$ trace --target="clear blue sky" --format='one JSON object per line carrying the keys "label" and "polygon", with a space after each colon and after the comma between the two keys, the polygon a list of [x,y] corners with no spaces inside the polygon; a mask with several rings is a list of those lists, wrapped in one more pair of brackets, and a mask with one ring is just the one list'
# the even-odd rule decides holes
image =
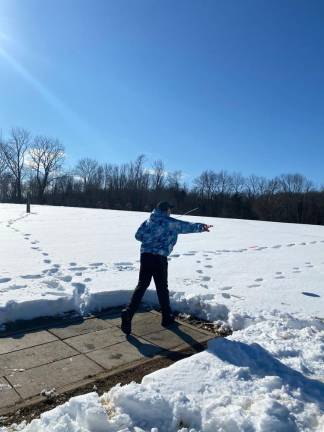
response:
{"label": "clear blue sky", "polygon": [[25,127],[35,134],[46,134],[60,139],[66,148],[70,165],[80,157],[86,156],[113,163],[127,162],[141,153],[147,154],[149,164],[156,159],[163,159],[169,170],[181,169],[191,179],[205,169],[238,171],[245,175],[252,173],[269,177],[286,172],[300,172],[324,185],[324,2],[320,0],[101,0],[0,0],[0,127],[6,134],[13,125]]}

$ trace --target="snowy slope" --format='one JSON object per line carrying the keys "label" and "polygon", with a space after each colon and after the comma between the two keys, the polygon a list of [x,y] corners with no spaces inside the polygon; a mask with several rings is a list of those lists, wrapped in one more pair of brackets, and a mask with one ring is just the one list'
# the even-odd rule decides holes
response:
{"label": "snowy slope", "polygon": [[[24,206],[0,204],[0,324],[12,320],[75,310],[81,313],[126,303],[137,281],[139,244],[134,238],[134,233],[139,224],[148,216],[144,213],[42,206],[33,206],[33,213],[26,216]],[[169,284],[173,306],[180,311],[199,315],[203,318],[228,320],[237,329],[244,326],[244,315],[254,315],[255,310],[274,310],[324,317],[323,281],[324,277],[324,227],[212,218],[185,217],[186,220],[212,223],[214,227],[211,233],[181,235],[169,262]],[[146,295],[146,300],[157,302],[153,285]]]}

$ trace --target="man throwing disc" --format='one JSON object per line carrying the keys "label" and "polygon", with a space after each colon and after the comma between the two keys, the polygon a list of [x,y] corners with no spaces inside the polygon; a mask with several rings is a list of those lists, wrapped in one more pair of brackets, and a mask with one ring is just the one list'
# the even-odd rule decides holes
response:
{"label": "man throwing disc", "polygon": [[155,284],[162,314],[162,326],[167,327],[174,323],[174,319],[170,305],[168,286],[168,262],[167,258],[170,254],[177,241],[178,234],[196,233],[209,231],[212,226],[200,223],[192,223],[175,219],[170,216],[173,206],[167,202],[160,202],[153,211],[149,219],[143,222],[135,234],[135,238],[142,243],[141,250],[139,280],[136,288],[128,305],[122,312],[122,320],[121,329],[127,335],[131,333],[131,322],[134,315],[139,306],[143,296],[153,277]]}

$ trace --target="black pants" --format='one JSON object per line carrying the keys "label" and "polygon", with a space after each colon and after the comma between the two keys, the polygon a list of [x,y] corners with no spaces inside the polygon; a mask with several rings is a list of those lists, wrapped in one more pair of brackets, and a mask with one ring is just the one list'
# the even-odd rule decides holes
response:
{"label": "black pants", "polygon": [[141,256],[140,265],[139,280],[130,302],[127,308],[132,317],[138,308],[141,301],[146,290],[150,284],[152,277],[153,277],[163,317],[168,317],[171,313],[168,286],[168,262],[167,257],[148,253],[142,253]]}

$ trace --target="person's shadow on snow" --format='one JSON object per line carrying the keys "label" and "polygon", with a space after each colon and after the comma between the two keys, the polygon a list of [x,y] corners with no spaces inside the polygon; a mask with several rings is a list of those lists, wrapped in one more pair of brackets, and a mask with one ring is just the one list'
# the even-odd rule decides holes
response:
{"label": "person's shadow on snow", "polygon": [[[224,362],[241,367],[248,367],[252,378],[254,376],[262,378],[268,376],[278,376],[282,381],[282,385],[288,385],[291,390],[300,390],[301,395],[306,401],[313,402],[319,405],[320,409],[324,410],[324,383],[318,380],[309,378],[305,376],[301,373],[283,364],[270,353],[257,343],[248,344],[230,340],[223,338],[218,338],[211,341],[208,346],[208,351]],[[311,373],[306,368],[305,373]],[[250,379],[247,375],[246,379]]]}

